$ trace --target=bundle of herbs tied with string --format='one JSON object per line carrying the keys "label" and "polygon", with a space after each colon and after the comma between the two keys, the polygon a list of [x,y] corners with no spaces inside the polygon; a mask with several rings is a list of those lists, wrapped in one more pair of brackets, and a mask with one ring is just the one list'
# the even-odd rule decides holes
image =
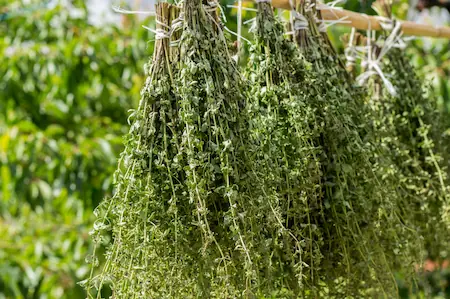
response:
{"label": "bundle of herbs tied with string", "polygon": [[317,220],[323,212],[322,206],[320,157],[322,149],[313,142],[320,137],[320,125],[316,119],[317,111],[305,100],[305,91],[312,83],[307,74],[309,65],[301,56],[295,44],[285,38],[282,24],[275,18],[271,5],[265,1],[257,1],[258,12],[251,30],[255,35],[254,43],[250,48],[250,58],[245,74],[250,86],[247,97],[252,139],[256,148],[256,171],[264,196],[257,199],[258,208],[265,213],[269,224],[266,237],[271,242],[265,242],[270,255],[266,259],[266,263],[272,266],[265,268],[267,289],[265,294],[281,298],[295,298],[314,288],[314,278],[316,270],[320,268],[322,255],[320,250],[323,243],[322,232],[317,224]]}
{"label": "bundle of herbs tied with string", "polygon": [[[178,97],[174,91],[174,76],[178,71],[179,54],[177,48],[169,47],[170,39],[176,40],[180,34],[170,32],[171,24],[178,19],[179,9],[167,3],[158,3],[156,7],[157,22],[156,39],[153,58],[147,68],[148,76],[144,87],[141,92],[142,97],[138,108],[130,114],[129,121],[131,128],[125,139],[125,149],[121,155],[118,167],[114,177],[116,190],[113,197],[105,199],[95,211],[97,217],[92,234],[96,247],[90,259],[92,266],[90,277],[84,282],[89,298],[101,298],[111,287],[114,298],[163,298],[175,293],[178,288],[183,288],[184,278],[176,285],[171,285],[172,281],[165,279],[166,273],[178,273],[176,269],[183,269],[189,261],[178,258],[178,252],[183,252],[182,239],[183,227],[177,210],[178,202],[188,202],[188,188],[182,183],[185,179],[184,164],[185,159],[180,151],[182,123],[178,111]],[[102,245],[106,245],[105,261],[100,270],[96,269],[99,263],[98,256],[102,250]],[[111,239],[104,231],[111,231]]]}
{"label": "bundle of herbs tied with string", "polygon": [[[446,165],[444,158],[448,149],[443,138],[444,126],[436,101],[427,96],[423,83],[418,76],[408,57],[403,49],[405,45],[401,41],[399,24],[391,20],[392,32],[387,32],[388,37],[373,45],[372,52],[374,59],[384,54],[380,67],[383,71],[385,77],[390,78],[394,91],[386,87],[383,81],[376,77],[367,82],[370,92],[369,106],[373,109],[374,124],[377,131],[378,140],[389,152],[395,167],[392,175],[397,179],[397,190],[402,200],[399,204],[398,214],[411,228],[419,234],[425,243],[426,255],[433,260],[440,260],[448,257],[449,236],[448,232],[449,216],[449,185]],[[392,18],[390,5],[383,1],[378,1],[373,4],[376,11],[388,21]],[[387,43],[400,43],[398,47]]]}
{"label": "bundle of herbs tied with string", "polygon": [[[392,273],[396,269],[404,267],[411,268],[411,249],[415,244],[404,244],[411,237],[397,216],[395,208],[400,200],[391,182],[381,180],[383,174],[377,164],[384,159],[382,149],[377,145],[364,103],[363,91],[357,87],[346,72],[343,64],[335,53],[327,36],[325,27],[319,13],[315,8],[316,2],[298,2],[294,16],[294,39],[305,58],[311,65],[308,75],[313,84],[305,90],[307,102],[317,113],[315,122],[321,125],[319,138],[314,140],[315,146],[322,148],[320,162],[322,175],[323,217],[319,219],[318,225],[323,231],[322,261],[318,278],[326,283],[326,291],[337,296],[371,296],[383,294],[388,297],[396,294],[396,283]],[[295,21],[302,22],[302,26],[296,26]]]}
{"label": "bundle of herbs tied with string", "polygon": [[179,206],[179,215],[183,217],[183,260],[190,261],[185,273],[192,281],[181,298],[229,298],[240,297],[252,291],[258,274],[253,265],[255,258],[251,242],[254,235],[260,232],[252,230],[260,225],[247,216],[246,205],[252,202],[253,197],[249,173],[251,164],[246,155],[248,138],[246,133],[248,129],[242,81],[228,50],[227,43],[217,16],[217,4],[213,2],[204,2],[196,0],[187,0],[183,2],[184,26],[180,44],[181,57],[180,70],[176,77],[180,119],[184,125],[180,147],[186,162],[184,167],[186,176],[184,183],[188,189],[188,201],[182,203],[183,212]]}

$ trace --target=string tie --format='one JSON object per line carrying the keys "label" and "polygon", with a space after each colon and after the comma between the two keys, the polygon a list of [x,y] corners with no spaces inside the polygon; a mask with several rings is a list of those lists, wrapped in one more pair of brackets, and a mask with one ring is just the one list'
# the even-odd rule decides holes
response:
{"label": "string tie", "polygon": [[319,18],[315,17],[315,20],[318,25],[318,29],[320,33],[321,32],[326,33],[328,28],[328,27],[332,26],[336,24],[340,24],[351,23],[350,21],[346,21],[347,18],[348,20],[348,16],[345,16],[341,18],[336,20],[331,21],[329,20],[317,19]]}
{"label": "string tie", "polygon": [[356,34],[356,30],[353,26],[351,32],[349,39],[349,42],[347,47],[344,51],[345,56],[346,60],[346,67],[351,67],[355,64],[356,60],[356,51],[353,41],[354,43],[355,32]]}
{"label": "string tie", "polygon": [[154,33],[155,35],[155,39],[158,40],[165,39],[169,39],[171,36],[171,27],[163,23],[158,20],[156,20],[156,23],[165,28],[161,28],[153,29],[143,25],[142,27]]}
{"label": "string tie", "polygon": [[304,30],[308,29],[309,24],[308,21],[305,16],[296,11],[292,11],[293,17],[293,28],[295,31],[300,30]]}
{"label": "string tie", "polygon": [[383,58],[390,50],[398,45],[402,35],[400,22],[394,22],[394,27],[381,48],[377,58],[372,60],[372,48],[370,45],[371,36],[368,33],[368,55],[367,59],[362,61],[362,66],[367,68],[367,71],[359,75],[356,79],[359,84],[363,84],[373,75],[378,75],[382,81],[384,85],[388,91],[392,96],[397,96],[397,92],[395,88],[388,78],[387,79],[382,70],[380,65]]}
{"label": "string tie", "polygon": [[218,7],[218,3],[214,1],[208,1],[207,4],[204,5],[204,9],[208,12],[212,12],[216,11],[217,7]]}

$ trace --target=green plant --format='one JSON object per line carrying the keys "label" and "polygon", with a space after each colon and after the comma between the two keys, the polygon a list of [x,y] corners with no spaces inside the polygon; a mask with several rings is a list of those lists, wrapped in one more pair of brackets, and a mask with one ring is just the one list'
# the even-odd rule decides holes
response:
{"label": "green plant", "polygon": [[314,81],[309,74],[311,67],[301,56],[294,43],[285,37],[283,25],[276,19],[269,3],[257,3],[258,13],[251,30],[255,36],[254,43],[250,48],[249,62],[245,74],[249,81],[249,88],[247,98],[252,137],[256,146],[255,155],[255,170],[264,195],[256,199],[259,213],[267,215],[266,240],[266,250],[272,254],[263,259],[272,266],[264,271],[266,275],[262,290],[263,294],[275,293],[284,288],[285,292],[276,295],[272,298],[296,297],[314,290],[319,279],[316,272],[322,261],[323,231],[316,221],[315,216],[323,212],[321,183],[322,177],[320,157],[322,153],[322,148],[313,143],[320,138],[321,126],[316,116],[318,112],[310,105],[307,90],[313,86]]}
{"label": "green plant", "polygon": [[[153,59],[149,64],[146,72],[148,76],[144,87],[138,109],[132,112],[129,118],[131,128],[125,139],[125,149],[122,153],[115,176],[116,193],[105,200],[96,209],[97,220],[92,233],[96,246],[90,257],[91,273],[88,279],[82,283],[87,289],[89,298],[99,297],[106,284],[111,284],[114,295],[122,298],[145,297],[159,297],[178,294],[177,288],[182,288],[180,279],[180,286],[164,280],[168,272],[176,271],[181,265],[177,255],[184,253],[177,248],[177,235],[184,237],[178,230],[184,231],[178,216],[179,204],[187,202],[186,188],[180,183],[184,176],[183,163],[185,159],[180,149],[178,133],[181,127],[178,110],[177,95],[173,92],[174,80],[178,60],[176,48],[169,47],[170,41],[165,35],[156,41]],[[167,31],[177,17],[177,8],[164,3],[157,6],[159,30]],[[98,275],[95,268],[99,266],[97,251],[107,244],[106,262]],[[113,231],[111,241],[105,232],[109,230]]]}
{"label": "green plant", "polygon": [[397,178],[398,184],[397,189],[402,200],[399,205],[401,217],[411,225],[424,240],[428,258],[440,260],[448,257],[447,248],[448,204],[448,181],[445,161],[447,140],[443,136],[445,125],[436,103],[426,95],[423,84],[417,76],[415,71],[404,52],[398,49],[390,49],[383,61],[383,70],[391,79],[396,91],[395,96],[391,93],[376,79],[370,84],[372,92],[369,103],[374,113],[374,123],[379,143],[385,147],[392,157],[394,173],[390,174]]}
{"label": "green plant", "polygon": [[[375,139],[367,109],[364,104],[363,90],[357,87],[346,72],[343,64],[335,53],[320,20],[320,13],[316,13],[312,2],[299,3],[297,10],[308,23],[308,28],[297,29],[294,37],[306,60],[312,65],[309,75],[315,84],[307,90],[310,105],[316,109],[318,122],[322,124],[320,136],[314,143],[322,148],[321,164],[323,176],[323,194],[324,216],[319,223],[324,231],[323,262],[319,272],[326,284],[329,296],[333,294],[340,296],[395,296],[397,292],[393,271],[403,269],[408,273],[412,272],[411,262],[420,258],[420,247],[416,244],[419,240],[416,235],[410,233],[399,218],[395,207],[400,200],[393,181],[384,179],[385,165],[389,163],[389,158]],[[303,21],[299,15],[295,21]]]}

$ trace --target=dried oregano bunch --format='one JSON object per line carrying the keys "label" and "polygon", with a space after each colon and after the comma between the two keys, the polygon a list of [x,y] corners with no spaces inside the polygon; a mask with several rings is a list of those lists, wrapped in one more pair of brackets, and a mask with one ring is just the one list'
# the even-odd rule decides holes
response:
{"label": "dried oregano bunch", "polygon": [[318,112],[316,122],[322,124],[320,138],[315,140],[315,146],[322,149],[320,164],[323,175],[322,186],[324,213],[320,226],[324,232],[324,243],[322,247],[323,261],[320,265],[319,280],[325,282],[326,287],[319,289],[321,296],[325,290],[328,296],[396,296],[396,283],[392,273],[396,270],[405,267],[411,270],[412,248],[417,245],[406,242],[411,238],[411,234],[399,218],[396,210],[399,199],[395,187],[387,181],[381,181],[383,173],[377,163],[384,165],[383,149],[376,144],[361,90],[355,87],[344,67],[332,48],[320,22],[320,17],[310,3],[300,2],[296,10],[302,15],[294,15],[294,24],[306,18],[309,27],[295,30],[295,39],[306,60],[311,63],[311,70],[307,72],[309,79],[315,83],[306,90],[309,105]]}
{"label": "dried oregano bunch", "polygon": [[[166,275],[185,265],[189,261],[177,259],[178,251],[182,250],[183,227],[178,223],[182,222],[177,212],[177,202],[188,202],[187,187],[182,183],[185,176],[183,162],[184,158],[180,152],[181,137],[179,133],[183,126],[178,115],[178,98],[173,90],[174,74],[177,70],[178,50],[169,47],[169,34],[168,29],[179,14],[179,9],[166,3],[161,3],[156,6],[158,24],[154,55],[148,69],[148,77],[141,93],[142,97],[138,109],[132,112],[129,118],[131,128],[125,139],[125,148],[119,161],[118,169],[115,174],[115,183],[116,191],[113,197],[104,200],[95,212],[97,217],[92,234],[96,246],[91,258],[92,270],[89,279],[83,282],[88,292],[88,298],[100,298],[108,292],[108,287],[112,288],[113,298],[159,298],[170,297],[173,286],[165,279]],[[105,259],[99,272],[96,268],[99,264],[98,257],[103,245],[107,245]],[[111,231],[111,239],[105,235],[105,231]],[[185,280],[180,278],[180,289]],[[178,234],[182,240],[177,240]],[[177,39],[175,33],[172,38]]]}
{"label": "dried oregano bunch", "polygon": [[264,2],[257,3],[258,13],[251,30],[255,36],[254,44],[250,48],[250,59],[245,73],[250,85],[247,96],[252,138],[256,147],[255,156],[257,177],[266,196],[258,199],[257,204],[269,217],[273,223],[268,226],[266,238],[270,238],[266,246],[272,252],[266,263],[273,264],[273,268],[265,271],[274,277],[266,277],[266,285],[273,290],[264,292],[266,296],[271,295],[275,298],[296,298],[314,287],[316,270],[320,268],[322,254],[320,250],[323,243],[322,231],[318,223],[323,215],[321,182],[322,176],[320,166],[321,147],[315,145],[313,141],[320,138],[321,126],[316,117],[317,112],[307,101],[305,91],[314,84],[307,75],[309,65],[301,56],[295,44],[285,38],[282,24],[275,19],[270,3]]}
{"label": "dried oregano bunch", "polygon": [[[427,256],[435,260],[443,259],[448,257],[449,236],[448,232],[449,216],[449,185],[446,166],[443,160],[447,150],[442,137],[443,131],[441,118],[435,101],[427,96],[422,83],[411,64],[405,52],[397,48],[393,48],[384,56],[382,68],[385,76],[389,78],[395,89],[394,95],[383,87],[383,82],[375,79],[369,82],[371,93],[370,105],[373,110],[378,140],[389,152],[395,167],[391,175],[395,177],[398,183],[397,189],[401,196],[399,215],[423,238]],[[374,54],[379,53],[380,48],[374,47]]]}
{"label": "dried oregano bunch", "polygon": [[[448,257],[449,237],[448,231],[449,217],[449,183],[447,175],[448,161],[443,161],[449,151],[443,134],[445,125],[434,100],[427,95],[423,84],[409,60],[404,50],[404,43],[398,43],[399,24],[391,20],[392,16],[390,4],[384,1],[375,1],[372,7],[389,22],[393,31],[388,33],[386,38],[376,43],[372,41],[373,48],[371,52],[373,59],[378,58],[383,63],[379,66],[383,71],[384,77],[390,79],[389,83],[379,77],[373,77],[367,83],[370,93],[368,102],[373,114],[373,121],[378,143],[384,147],[391,158],[392,163],[384,178],[396,181],[396,190],[400,195],[400,200],[397,209],[403,223],[422,238],[425,248],[425,255],[434,260],[440,260]],[[397,42],[400,47],[395,46]]]}
{"label": "dried oregano bunch", "polygon": [[261,195],[256,187],[258,183],[250,167],[254,164],[251,160],[252,154],[248,136],[248,118],[246,114],[243,82],[228,51],[227,44],[217,17],[215,2],[203,2],[196,0],[185,0],[183,4],[185,24],[180,42],[180,71],[175,77],[180,119],[184,125],[181,135],[180,150],[183,154],[185,175],[184,183],[187,187],[187,200],[178,203],[177,207],[180,220],[180,235],[184,250],[179,253],[179,260],[189,264],[185,267],[174,269],[173,273],[166,273],[167,279],[176,285],[176,280],[189,281],[185,288],[175,298],[236,298],[253,296],[263,286],[261,267],[271,268],[267,262],[270,252],[264,251],[267,241],[264,237],[269,216],[263,213],[254,199]]}

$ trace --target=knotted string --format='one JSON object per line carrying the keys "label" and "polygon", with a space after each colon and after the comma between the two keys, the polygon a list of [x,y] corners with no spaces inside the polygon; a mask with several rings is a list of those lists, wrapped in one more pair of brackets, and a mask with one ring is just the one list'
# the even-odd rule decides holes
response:
{"label": "knotted string", "polygon": [[308,29],[309,24],[308,21],[305,16],[294,10],[292,12],[293,17],[293,21],[292,26],[294,30],[295,31]]}
{"label": "knotted string", "polygon": [[289,0],[289,2],[291,9],[290,20],[293,31],[287,32],[286,31],[286,35],[291,35],[295,33],[297,31],[304,30],[308,29],[309,25],[308,21],[305,16],[296,10],[294,0]]}
{"label": "knotted string", "polygon": [[[365,83],[372,75],[378,75],[387,89],[389,93],[393,96],[397,96],[397,92],[395,88],[391,82],[387,79],[382,70],[381,65],[381,61],[386,54],[394,47],[403,47],[404,43],[401,39],[402,34],[401,29],[401,22],[394,22],[393,21],[385,18],[383,18],[383,22],[379,22],[384,30],[391,29],[391,32],[384,42],[376,59],[372,59],[372,55],[374,50],[371,45],[371,34],[369,29],[368,36],[368,51],[367,60],[362,60],[362,66],[367,68],[367,71],[361,74],[356,78],[357,82],[361,85]],[[396,25],[392,27],[393,23]]]}
{"label": "knotted string", "polygon": [[350,21],[344,21],[349,18],[347,17],[349,16],[345,16],[341,18],[336,20],[329,20],[317,19],[319,18],[315,17],[315,20],[318,25],[318,28],[319,32],[327,32],[327,28],[336,24],[342,24],[346,23],[350,24],[352,22]]}
{"label": "knotted string", "polygon": [[144,25],[142,25],[142,27],[154,33],[155,35],[155,39],[158,40],[164,39],[168,39],[170,38],[172,33],[171,31],[171,27],[161,22],[160,22],[157,18],[156,23],[165,28],[161,28],[153,29],[148,27]]}
{"label": "knotted string", "polygon": [[349,39],[349,42],[347,47],[344,51],[345,56],[346,60],[346,67],[349,68],[354,66],[356,61],[356,51],[355,47],[353,43],[355,36],[356,30],[353,26],[351,32]]}
{"label": "knotted string", "polygon": [[[151,32],[155,34],[155,39],[157,40],[166,39],[170,39],[171,36],[173,32],[173,27],[172,28],[169,26],[161,22],[156,17],[156,23],[163,27],[164,28],[157,28],[155,29],[142,25],[142,27]],[[144,14],[153,16],[157,16],[156,15],[155,11],[140,11],[128,10],[124,9],[119,6],[113,6],[112,8],[115,12],[123,14]],[[179,20],[181,20],[181,24],[180,26],[178,22],[177,25],[178,26],[182,27],[182,19]],[[180,18],[176,18],[172,24],[172,27],[174,23],[174,22]]]}

